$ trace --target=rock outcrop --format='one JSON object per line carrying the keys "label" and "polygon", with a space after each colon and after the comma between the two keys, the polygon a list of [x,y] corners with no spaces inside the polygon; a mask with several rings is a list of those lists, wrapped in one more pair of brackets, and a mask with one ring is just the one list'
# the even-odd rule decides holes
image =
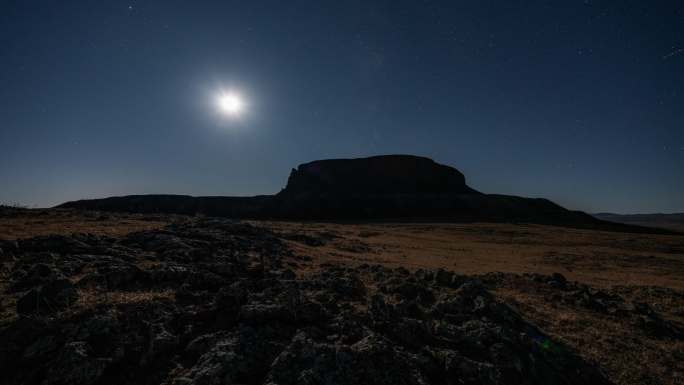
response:
{"label": "rock outcrop", "polygon": [[[14,252],[15,261],[10,267],[10,290],[2,294],[20,298],[28,292],[67,280],[71,283],[54,292],[78,289],[77,300],[54,308],[17,306],[19,314],[0,323],[0,384],[271,384],[564,384],[609,384],[599,369],[586,362],[494,298],[478,279],[443,270],[414,272],[375,265],[352,267],[324,265],[320,271],[298,276],[287,267],[289,252],[282,241],[269,231],[226,220],[199,219],[157,230],[134,233],[122,238],[78,236],[55,239],[43,237],[20,242]],[[30,261],[41,260],[36,272]],[[47,256],[42,249],[56,250]]]}

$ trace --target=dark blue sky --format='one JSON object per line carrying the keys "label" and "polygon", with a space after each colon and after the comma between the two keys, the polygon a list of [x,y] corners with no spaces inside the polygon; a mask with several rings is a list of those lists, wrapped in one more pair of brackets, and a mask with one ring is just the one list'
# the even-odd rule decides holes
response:
{"label": "dark blue sky", "polygon": [[[546,197],[575,210],[627,212],[684,211],[684,4],[680,1],[261,1],[19,1],[0,2],[0,202],[45,206],[73,199],[144,193],[171,193],[201,195],[245,195],[275,193],[284,185],[291,167],[314,159],[400,153],[423,155],[462,170],[471,186],[484,192]],[[218,116],[213,97],[223,87],[238,90],[250,106],[239,120]]]}

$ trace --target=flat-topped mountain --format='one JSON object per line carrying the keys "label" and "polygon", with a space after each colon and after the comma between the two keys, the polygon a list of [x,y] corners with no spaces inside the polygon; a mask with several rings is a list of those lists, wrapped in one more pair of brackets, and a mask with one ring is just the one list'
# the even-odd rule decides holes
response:
{"label": "flat-topped mountain", "polygon": [[281,191],[280,195],[299,194],[334,193],[353,194],[363,193],[370,194],[414,194],[437,193],[476,194],[479,193],[466,185],[464,175],[453,167],[439,164],[428,158],[408,155],[384,155],[357,159],[341,159],[319,160],[303,164],[292,170],[285,189]]}
{"label": "flat-topped mountain", "polygon": [[546,199],[531,198],[481,193],[467,186],[464,175],[455,168],[437,163],[427,158],[408,155],[385,155],[356,159],[319,160],[300,165],[291,171],[286,187],[277,194],[251,197],[197,197],[178,195],[138,195],[68,202],[57,207],[93,210],[151,213],[197,214],[247,219],[317,220],[430,221],[473,222],[523,222],[611,230],[660,232],[653,229],[648,230],[635,226],[606,222],[579,211],[570,211]]}

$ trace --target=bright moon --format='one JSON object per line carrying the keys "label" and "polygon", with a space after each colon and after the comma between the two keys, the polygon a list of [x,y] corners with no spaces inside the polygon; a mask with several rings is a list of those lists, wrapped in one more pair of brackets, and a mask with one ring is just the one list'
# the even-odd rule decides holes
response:
{"label": "bright moon", "polygon": [[219,95],[217,99],[217,104],[220,111],[226,115],[233,117],[239,116],[244,110],[245,104],[243,100],[240,95],[234,92],[227,92]]}

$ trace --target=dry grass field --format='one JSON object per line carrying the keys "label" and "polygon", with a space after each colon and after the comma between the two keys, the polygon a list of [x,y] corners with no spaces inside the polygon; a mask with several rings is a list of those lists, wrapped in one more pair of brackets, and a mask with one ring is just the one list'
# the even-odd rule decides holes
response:
{"label": "dry grass field", "polygon": [[654,285],[684,290],[684,236],[621,233],[524,224],[347,224],[268,222],[252,222],[256,225],[270,228],[282,236],[297,253],[313,258],[309,266],[314,268],[323,262],[359,264],[364,263],[378,263],[409,268],[443,268],[465,274],[482,274],[490,272],[551,274],[557,272],[570,279],[600,287],[609,287],[613,285]]}
{"label": "dry grass field", "polygon": [[137,214],[113,214],[93,212],[77,212],[72,210],[50,209],[41,209],[31,210],[0,207],[0,240],[12,240],[52,234],[69,235],[75,233],[86,233],[110,236],[120,236],[132,232],[152,229],[162,227],[171,221],[173,217],[165,216],[145,216]]}

